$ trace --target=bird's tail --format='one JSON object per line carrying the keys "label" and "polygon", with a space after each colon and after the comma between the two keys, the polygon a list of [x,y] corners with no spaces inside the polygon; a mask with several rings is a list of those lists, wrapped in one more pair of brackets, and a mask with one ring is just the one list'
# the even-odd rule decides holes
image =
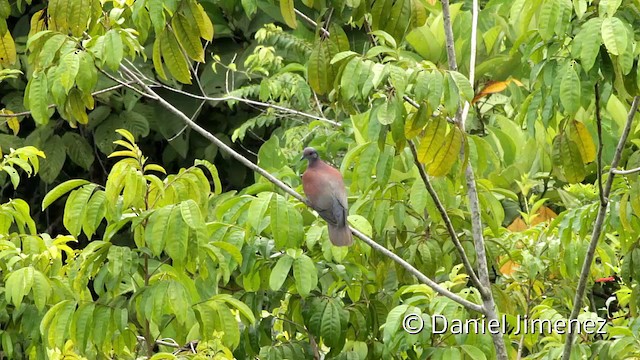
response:
{"label": "bird's tail", "polygon": [[348,226],[337,226],[328,224],[328,230],[329,238],[333,245],[338,246],[348,246],[352,245],[353,241],[351,232]]}

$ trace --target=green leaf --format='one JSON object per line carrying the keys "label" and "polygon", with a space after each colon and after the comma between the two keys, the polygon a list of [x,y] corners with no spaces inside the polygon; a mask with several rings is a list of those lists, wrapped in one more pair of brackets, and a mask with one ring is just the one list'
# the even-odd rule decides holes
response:
{"label": "green leaf", "polygon": [[28,84],[28,91],[25,92],[25,98],[28,98],[28,104],[24,105],[31,111],[31,115],[38,124],[42,125],[47,123],[49,119],[49,100],[48,83],[46,75],[42,72],[34,72]]}
{"label": "green leaf", "polygon": [[466,100],[470,102],[474,98],[474,93],[471,84],[467,78],[463,75],[455,71],[449,71],[448,73],[451,77],[458,89],[460,95]]}
{"label": "green leaf", "polygon": [[273,196],[273,193],[264,192],[259,194],[256,198],[252,200],[248,212],[248,216],[247,221],[248,225],[252,227],[259,235],[263,230],[263,224],[267,225],[269,223],[265,224],[265,215],[270,203]]}
{"label": "green leaf", "polygon": [[582,67],[586,73],[592,68],[599,53],[600,47],[602,43],[601,31],[603,18],[592,18],[583,24],[580,31],[575,37],[574,42],[579,45],[580,50],[579,55]]}
{"label": "green leaf", "polygon": [[94,160],[94,156],[92,147],[89,144],[86,139],[79,134],[71,132],[65,132],[62,138],[62,140],[65,146],[67,154],[72,161],[86,170],[89,170]]}
{"label": "green leaf", "polygon": [[560,85],[560,100],[565,110],[570,116],[574,116],[580,107],[580,80],[574,68],[573,64],[570,64],[567,68]]}
{"label": "green leaf", "polygon": [[118,31],[114,29],[110,29],[104,36],[105,57],[102,59],[105,64],[114,71],[118,69],[122,60],[124,56],[124,52],[122,40]]}
{"label": "green leaf", "polygon": [[145,230],[145,242],[154,256],[159,256],[164,249],[170,235],[168,231],[168,226],[173,207],[173,205],[169,205],[155,210],[148,220]]}
{"label": "green leaf", "polygon": [[57,186],[53,189],[47,193],[43,199],[42,204],[42,210],[46,209],[47,207],[61,196],[78,187],[89,183],[89,181],[82,179],[72,179],[74,180],[69,180]]}
{"label": "green leaf", "polygon": [[42,165],[39,174],[42,180],[50,184],[55,180],[62,169],[66,158],[65,146],[62,140],[58,135],[54,135],[47,140],[41,150],[46,154],[46,158],[42,160]]}
{"label": "green leaf", "polygon": [[557,21],[561,20],[560,17],[561,13],[560,8],[560,3],[556,0],[546,0],[542,6],[540,12],[540,16],[538,22],[538,30],[542,39],[546,41],[551,39],[554,34]]}
{"label": "green leaf", "polygon": [[295,11],[294,4],[294,0],[280,0],[280,6],[281,14],[286,24],[293,29],[297,28],[297,24]]}
{"label": "green leaf", "polygon": [[187,248],[189,237],[189,228],[183,220],[180,208],[176,206],[172,208],[168,221],[163,225],[167,227],[164,233],[166,237],[165,253],[173,259],[173,266],[182,266],[186,260],[187,254]]}
{"label": "green leaf", "polygon": [[212,22],[200,3],[195,0],[187,0],[187,7],[188,8],[184,9],[185,13],[190,12],[195,20],[195,25],[199,28],[200,37],[206,40],[211,41],[213,40],[214,32],[214,28]]}
{"label": "green leaf", "polygon": [[286,280],[292,266],[293,260],[289,255],[284,254],[277,262],[271,271],[269,282],[270,289],[274,291],[278,291],[282,286]]}
{"label": "green leaf", "polygon": [[78,53],[79,61],[79,66],[75,80],[77,86],[82,92],[86,94],[91,93],[96,85],[98,79],[97,70],[95,65],[94,60],[90,54],[85,51],[81,51]]}
{"label": "green leaf", "polygon": [[106,196],[104,191],[99,190],[94,192],[91,198],[87,204],[86,209],[85,219],[83,225],[83,230],[87,238],[91,239],[92,236],[96,231],[106,214]]}
{"label": "green leaf", "polygon": [[190,22],[183,14],[175,14],[172,20],[172,28],[180,44],[190,58],[200,62],[204,62],[204,49],[200,40],[200,36],[194,27],[197,24]]}
{"label": "green leaf", "polygon": [[463,142],[463,134],[457,126],[453,126],[447,134],[444,144],[438,150],[432,161],[427,168],[427,173],[432,176],[442,176],[448,174],[459,156]]}
{"label": "green leaf", "polygon": [[306,255],[302,254],[293,261],[293,274],[298,292],[302,297],[306,297],[317,285],[318,280],[317,275],[317,270],[313,261],[313,260]]}
{"label": "green leaf", "polygon": [[271,200],[270,207],[270,212],[271,222],[270,226],[275,242],[276,249],[293,248],[298,248],[304,239],[304,234],[301,214],[289,204],[283,196],[279,195],[274,195]]}
{"label": "green leaf", "polygon": [[30,292],[34,282],[35,270],[33,267],[23,267],[8,274],[6,281],[5,297],[7,301],[11,303],[17,307],[21,304],[24,297]]}
{"label": "green leaf", "polygon": [[154,28],[155,33],[158,34],[162,33],[164,31],[166,24],[165,25],[164,4],[164,0],[148,0],[146,2],[149,12],[150,18]]}
{"label": "green leaf", "polygon": [[479,348],[472,345],[462,344],[460,346],[463,352],[469,356],[472,360],[486,360],[487,358],[484,352],[480,349]]}
{"label": "green leaf", "polygon": [[625,27],[623,21],[616,17],[602,19],[601,31],[603,41],[608,51],[613,55],[620,55],[627,49],[627,32]]}
{"label": "green leaf", "polygon": [[164,62],[169,70],[169,71],[174,78],[180,82],[187,84],[191,84],[191,74],[189,70],[189,64],[183,55],[178,42],[175,36],[172,32],[166,30],[160,34],[160,48]]}
{"label": "green leaf", "polygon": [[339,50],[334,42],[320,38],[315,43],[307,64],[308,69],[307,71],[308,81],[313,90],[322,96],[332,90],[335,76],[335,71],[330,62],[330,61],[339,51]]}
{"label": "green leaf", "polygon": [[95,184],[89,184],[71,192],[67,200],[64,211],[63,220],[63,224],[70,234],[76,237],[79,235],[86,215],[87,204],[96,186]]}

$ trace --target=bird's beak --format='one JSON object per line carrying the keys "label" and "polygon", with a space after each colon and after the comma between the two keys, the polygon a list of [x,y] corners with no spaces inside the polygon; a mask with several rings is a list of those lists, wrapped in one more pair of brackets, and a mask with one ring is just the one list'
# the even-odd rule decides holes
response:
{"label": "bird's beak", "polygon": [[305,158],[304,154],[303,154],[300,159],[299,161],[303,161]]}

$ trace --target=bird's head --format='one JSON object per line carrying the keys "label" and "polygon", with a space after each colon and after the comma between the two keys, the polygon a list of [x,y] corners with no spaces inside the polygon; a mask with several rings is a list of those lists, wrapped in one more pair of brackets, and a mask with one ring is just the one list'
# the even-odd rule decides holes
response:
{"label": "bird's head", "polygon": [[307,159],[305,160],[307,160],[311,163],[318,159],[319,157],[317,152],[314,148],[310,147],[308,147],[303,150],[303,154],[301,160]]}

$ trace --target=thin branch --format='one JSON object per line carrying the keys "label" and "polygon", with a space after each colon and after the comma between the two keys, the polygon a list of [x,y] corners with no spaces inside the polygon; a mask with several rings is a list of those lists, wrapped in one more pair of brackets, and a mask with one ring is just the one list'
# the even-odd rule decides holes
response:
{"label": "thin branch", "polygon": [[640,172],[640,168],[634,168],[632,169],[623,170],[613,169],[612,172],[613,174],[620,175],[628,175]]}
{"label": "thin branch", "polygon": [[[479,201],[474,172],[470,162],[468,162],[465,173],[468,192],[467,193],[471,215],[472,233],[476,252],[478,275],[481,283],[487,291],[481,293],[483,301],[483,312],[489,321],[499,322],[496,310],[496,305],[491,290],[491,284],[489,278],[485,246]],[[458,68],[455,54],[455,45],[451,21],[451,16],[449,6],[449,0],[442,0],[442,9],[444,28],[449,69],[456,72]],[[498,332],[492,332],[491,336],[493,341],[496,353],[496,357],[501,360],[507,360],[508,356],[506,347],[503,336]],[[459,108],[456,114],[456,124],[464,131],[465,124],[463,118],[463,112],[466,118],[469,106],[467,102],[464,107],[466,111]],[[472,60],[470,66],[472,70],[475,64],[476,36],[472,36],[471,40]],[[473,0],[472,15],[477,17],[479,9],[477,0]],[[477,27],[477,21],[472,23],[472,27]],[[475,34],[476,29],[472,29],[472,34]],[[470,86],[473,88],[473,81]],[[469,75],[473,75],[472,71]]]}
{"label": "thin branch", "polygon": [[416,148],[413,142],[409,140],[408,143],[414,158],[414,162],[418,169],[421,177],[429,193],[442,217],[451,239],[456,247],[473,285],[482,293],[488,291],[480,282],[469,260],[465,250],[462,246],[456,232],[451,220],[444,206],[440,200],[438,195],[432,185],[424,168],[424,165],[418,161],[418,156]]}
{"label": "thin branch", "polygon": [[[640,97],[635,96],[628,114],[625,127],[617,145],[608,175],[606,183],[603,190],[603,196],[606,201],[600,204],[599,210],[595,222],[594,227],[589,245],[582,268],[574,300],[573,308],[570,316],[570,320],[577,319],[580,312],[588,278],[597,247],[604,225],[604,219],[606,215],[608,207],[608,200],[612,187],[615,174],[615,169],[618,165],[636,113],[640,102]],[[572,346],[575,336],[577,323],[569,321],[571,327],[565,340],[565,345],[562,360],[569,360],[571,356]]]}
{"label": "thin branch", "polygon": [[96,68],[104,75],[113,81],[143,96],[151,98],[151,96],[130,85],[129,86],[129,82],[124,81],[115,77],[99,67]]}
{"label": "thin branch", "polygon": [[597,182],[598,184],[600,201],[601,205],[607,203],[604,195],[602,179],[603,172],[602,161],[603,144],[602,133],[602,120],[600,110],[600,96],[598,83],[596,82],[594,87],[595,97],[595,114],[596,120],[598,141],[597,158]]}
{"label": "thin branch", "polygon": [[262,102],[238,97],[234,96],[214,97],[196,95],[182,90],[173,88],[165,85],[149,86],[151,87],[159,87],[187,96],[197,99],[208,101],[236,101],[244,103],[268,108],[272,108],[286,113],[293,114],[325,122],[337,127],[341,127],[343,125],[338,122],[300,111],[291,109],[277,105]]}
{"label": "thin branch", "polygon": [[[303,13],[296,9],[294,9],[294,11],[299,17],[303,19],[308,23],[317,28],[317,22],[308,17]],[[326,37],[329,37],[330,35],[329,31],[327,30],[323,27],[321,27],[320,30]]]}
{"label": "thin branch", "polygon": [[[92,93],[91,96],[95,96],[104,93],[119,89],[120,88],[131,84],[136,82],[127,82],[129,83],[115,85],[104,89],[98,90]],[[12,114],[4,114],[0,113],[0,118],[7,118],[14,117],[27,116],[31,115],[31,111],[23,111],[25,112],[20,112]],[[54,104],[50,104],[47,108],[53,108],[57,106]],[[9,120],[5,120],[4,122],[0,122],[0,124],[3,124]]]}
{"label": "thin branch", "polygon": [[[141,80],[130,70],[122,64],[121,67],[125,73],[138,81],[139,86],[141,86],[147,94],[155,98],[162,106],[182,119],[187,125],[217,146],[223,151],[227,153],[254,172],[259,174],[290,195],[303,203],[308,204],[307,200],[289,186],[243,156],[206,130],[193,121],[187,116],[153,91],[150,87]],[[452,300],[473,311],[482,312],[481,306],[465,299],[458,295],[442,287],[434,281],[429,278],[403,259],[354,228],[350,227],[352,233],[370,246],[379,251],[403,267],[421,281],[433,289],[438,293]]]}

